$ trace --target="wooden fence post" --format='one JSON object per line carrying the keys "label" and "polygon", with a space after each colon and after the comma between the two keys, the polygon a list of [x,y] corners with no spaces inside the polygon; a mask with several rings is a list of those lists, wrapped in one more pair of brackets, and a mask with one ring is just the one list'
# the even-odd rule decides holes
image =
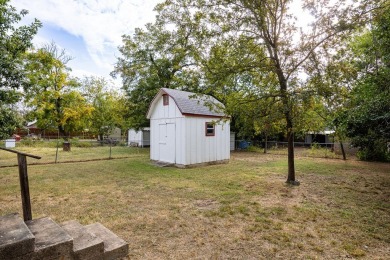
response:
{"label": "wooden fence post", "polygon": [[32,214],[30,198],[29,187],[28,179],[27,166],[27,161],[26,157],[29,157],[37,159],[41,159],[41,157],[9,149],[1,147],[0,146],[0,150],[3,150],[17,154],[19,173],[20,186],[21,190],[22,205],[24,221],[32,220]]}
{"label": "wooden fence post", "polygon": [[26,155],[17,153],[18,161],[19,175],[20,183],[22,202],[22,204],[24,221],[32,220],[32,215],[30,198],[29,187],[28,179],[27,166],[27,162]]}

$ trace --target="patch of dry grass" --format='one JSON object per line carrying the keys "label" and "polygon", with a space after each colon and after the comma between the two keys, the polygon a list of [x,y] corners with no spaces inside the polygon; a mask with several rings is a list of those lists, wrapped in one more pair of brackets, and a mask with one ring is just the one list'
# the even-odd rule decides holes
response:
{"label": "patch of dry grass", "polygon": [[[285,156],[267,155],[256,153],[241,152],[233,154],[229,164],[188,169],[162,168],[151,165],[146,153],[126,159],[68,164],[29,166],[33,218],[49,215],[59,222],[76,219],[85,224],[99,221],[128,241],[130,245],[129,259],[165,259],[170,258],[185,259],[189,258],[214,259],[269,259],[273,258],[296,259],[342,259],[351,258],[386,259],[390,252],[390,188],[390,164],[306,158],[296,158],[297,177],[301,182],[300,186],[292,187],[285,184],[287,168]],[[21,213],[17,168],[2,168],[0,175],[0,215],[15,212]]]}
{"label": "patch of dry grass", "polygon": [[[149,150],[135,147],[117,146],[113,146],[110,153],[110,146],[102,146],[83,148],[71,146],[71,152],[63,151],[62,147],[58,149],[58,153],[56,147],[36,147],[19,146],[13,149],[13,150],[22,152],[43,157],[40,159],[27,158],[27,164],[38,164],[55,163],[57,154],[57,163],[65,162],[106,159],[112,158],[116,158],[140,156],[144,157],[148,152]],[[17,165],[17,155],[0,149],[0,167],[4,167]]]}

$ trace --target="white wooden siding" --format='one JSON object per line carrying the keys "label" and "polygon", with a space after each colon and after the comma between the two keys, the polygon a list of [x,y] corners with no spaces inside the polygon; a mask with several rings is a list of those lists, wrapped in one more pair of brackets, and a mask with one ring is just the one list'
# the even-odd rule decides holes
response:
{"label": "white wooden siding", "polygon": [[214,118],[200,117],[185,117],[186,124],[185,131],[186,131],[185,146],[185,165],[216,161],[230,159],[230,146],[229,142],[230,138],[230,126],[228,122],[218,122],[215,126],[215,136],[206,136],[205,131],[205,126],[206,122],[211,122]]}
{"label": "white wooden siding", "polygon": [[180,111],[176,105],[174,100],[170,97],[169,98],[169,105],[165,106],[163,104],[163,99],[161,96],[152,110],[151,120],[154,119],[170,119],[179,117],[183,117],[183,116]]}
{"label": "white wooden siding", "polygon": [[148,130],[143,130],[137,131],[133,129],[129,129],[128,132],[128,145],[130,146],[134,144],[136,144],[141,147],[148,146],[150,145],[150,131]]}
{"label": "white wooden siding", "polygon": [[188,165],[222,160],[226,160],[230,158],[230,127],[229,122],[219,122],[215,127],[215,136],[206,136],[205,131],[205,123],[218,119],[214,118],[197,116],[183,116],[172,98],[169,97],[169,106],[163,106],[163,98],[159,97],[151,111],[150,122],[150,138],[151,146],[150,155],[152,160],[171,162],[180,165]]}
{"label": "white wooden siding", "polygon": [[176,118],[175,123],[176,121],[176,164],[185,165],[185,147],[186,143],[185,142],[186,138],[185,127],[185,118],[183,117],[179,118]]}
{"label": "white wooden siding", "polygon": [[235,150],[235,134],[236,133],[232,132],[230,134],[230,151]]}
{"label": "white wooden siding", "polygon": [[169,105],[164,106],[162,97],[160,97],[152,111],[150,123],[150,144],[151,142],[150,155],[152,160],[163,161],[173,163],[177,163],[181,159],[177,155],[183,150],[180,146],[179,140],[177,139],[177,135],[181,133],[180,125],[180,120],[183,116],[175,104],[174,100],[169,96]]}

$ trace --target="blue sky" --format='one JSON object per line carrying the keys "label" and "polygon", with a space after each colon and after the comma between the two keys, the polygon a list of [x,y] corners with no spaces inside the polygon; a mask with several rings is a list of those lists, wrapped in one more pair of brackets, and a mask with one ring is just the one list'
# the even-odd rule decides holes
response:
{"label": "blue sky", "polygon": [[[149,22],[153,22],[156,14],[153,10],[154,6],[163,0],[11,0],[10,4],[18,10],[25,9],[30,13],[23,19],[23,23],[31,22],[35,18],[41,21],[43,25],[34,39],[34,44],[38,47],[42,46],[53,41],[61,48],[65,49],[67,54],[75,58],[67,64],[72,68],[72,75],[80,77],[87,75],[101,76],[110,79],[109,73],[113,70],[113,66],[119,53],[118,46],[122,45],[121,35],[126,34],[133,34],[135,28],[142,27]],[[116,84],[120,84],[117,80]]]}
{"label": "blue sky", "polygon": [[[163,0],[11,0],[10,4],[19,10],[24,9],[28,10],[29,14],[23,19],[23,23],[29,23],[35,18],[41,21],[43,25],[34,39],[34,43],[38,48],[53,41],[68,54],[74,58],[68,64],[72,69],[73,76],[81,77],[86,76],[97,76],[112,79],[109,75],[113,69],[116,59],[119,55],[118,46],[122,45],[122,34],[132,35],[135,28],[142,28],[147,22],[154,22],[156,13],[153,10],[157,3],[163,2]],[[293,12],[302,19],[307,22],[307,16],[303,15],[302,11],[298,9],[301,3],[301,0],[294,0],[292,8]],[[120,88],[121,83],[119,78],[113,83]]]}

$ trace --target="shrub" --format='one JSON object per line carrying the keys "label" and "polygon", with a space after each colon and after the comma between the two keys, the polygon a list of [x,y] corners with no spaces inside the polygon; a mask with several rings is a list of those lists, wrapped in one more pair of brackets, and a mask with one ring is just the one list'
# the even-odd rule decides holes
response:
{"label": "shrub", "polygon": [[92,147],[92,143],[88,141],[80,141],[80,139],[78,138],[73,138],[71,139],[70,140],[71,146],[75,147],[86,148]]}
{"label": "shrub", "polygon": [[333,158],[338,158],[338,156],[333,152],[329,149],[325,147],[321,147],[318,143],[312,143],[308,155],[310,157],[316,157]]}

